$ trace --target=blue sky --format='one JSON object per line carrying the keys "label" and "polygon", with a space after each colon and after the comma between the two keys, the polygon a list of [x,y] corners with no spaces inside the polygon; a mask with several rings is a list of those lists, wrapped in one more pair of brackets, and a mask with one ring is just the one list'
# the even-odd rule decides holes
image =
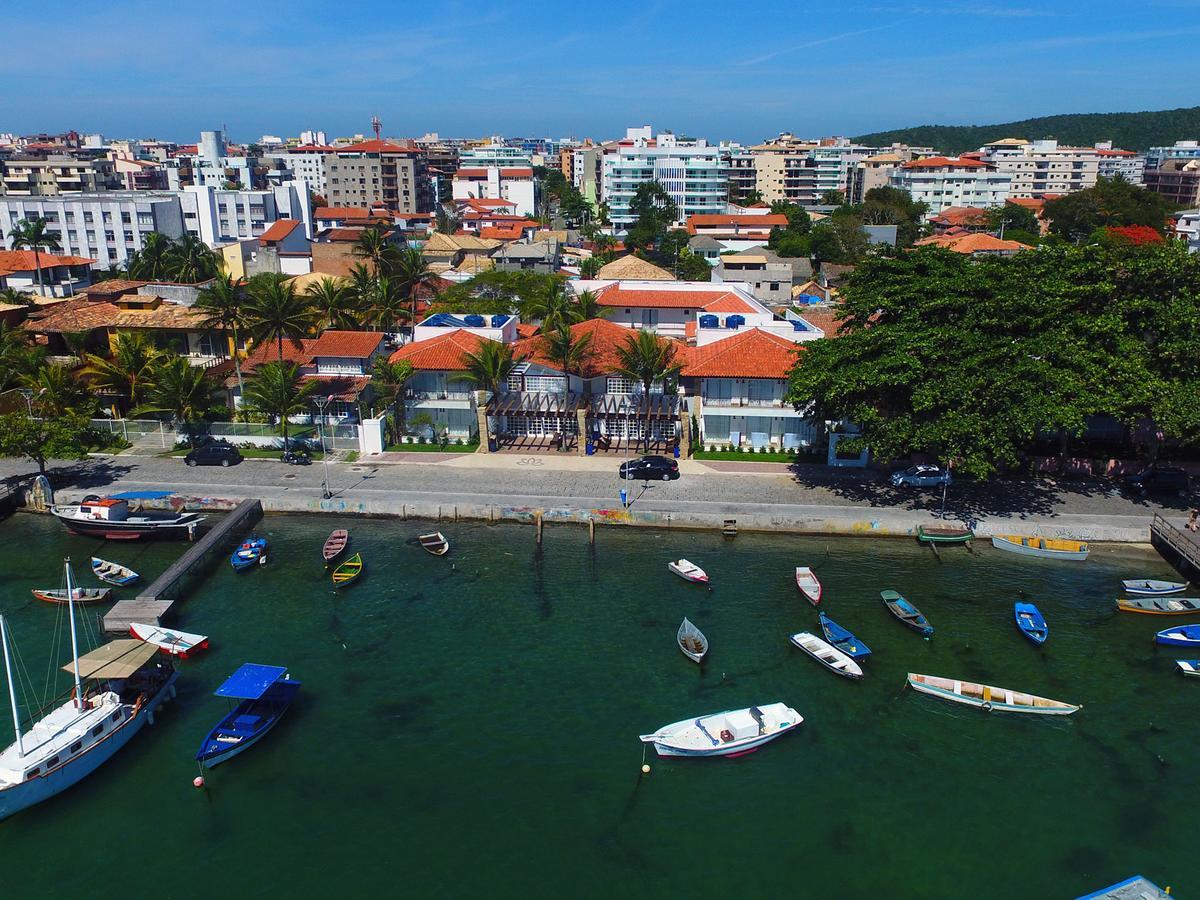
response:
{"label": "blue sky", "polygon": [[636,123],[698,136],[754,141],[786,129],[802,135],[849,134],[924,123],[981,124],[1054,113],[1172,108],[1200,103],[1192,70],[1200,44],[1200,0],[1089,1],[849,0],[845,2],[639,2],[444,3],[268,2],[197,4],[110,2],[92,4],[9,1],[4,18],[9,37],[0,53],[0,131],[101,131],[108,137],[141,136],[194,140],[199,129],[226,126],[235,141],[320,127],[333,136],[369,131],[370,116],[380,115],[386,135],[532,135],[614,137]]}

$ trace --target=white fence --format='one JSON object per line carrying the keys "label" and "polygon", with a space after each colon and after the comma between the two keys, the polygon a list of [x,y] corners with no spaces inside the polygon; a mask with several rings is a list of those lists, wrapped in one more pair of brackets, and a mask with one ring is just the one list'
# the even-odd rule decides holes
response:
{"label": "white fence", "polygon": [[[168,422],[151,419],[93,419],[89,422],[94,429],[119,435],[129,442],[157,443],[165,450],[171,449],[177,441],[187,437],[187,433]],[[192,423],[188,429],[192,438],[208,436],[237,445],[267,447],[282,447],[282,435],[277,426],[264,423]],[[350,422],[319,427],[311,424],[289,424],[289,440],[302,440],[315,446],[323,439],[325,448],[337,450],[360,450],[359,426]]]}

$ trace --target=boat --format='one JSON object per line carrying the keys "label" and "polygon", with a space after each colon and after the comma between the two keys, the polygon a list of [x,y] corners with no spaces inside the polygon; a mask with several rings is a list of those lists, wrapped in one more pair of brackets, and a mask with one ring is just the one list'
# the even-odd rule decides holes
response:
{"label": "boat", "polygon": [[708,640],[698,628],[685,617],[682,622],[677,633],[677,641],[681,650],[687,657],[695,662],[700,663],[709,648]]}
{"label": "boat", "polygon": [[430,533],[431,534],[420,535],[418,539],[422,547],[431,554],[440,556],[446,554],[449,549],[449,544],[445,537],[440,532]]}
{"label": "boat", "polygon": [[1200,598],[1184,598],[1170,597],[1148,598],[1121,599],[1117,600],[1118,609],[1127,612],[1157,615],[1178,615],[1196,613],[1200,613]]}
{"label": "boat", "polygon": [[932,636],[934,630],[920,610],[895,591],[885,590],[880,593],[881,598],[888,609],[899,621],[926,637]]}
{"label": "boat", "polygon": [[709,583],[709,578],[703,569],[685,559],[681,559],[668,563],[668,569],[682,578],[693,583],[701,583],[705,584]]}
{"label": "boat", "polygon": [[811,569],[805,566],[795,568],[795,579],[798,588],[805,597],[815,606],[819,605],[822,593],[822,585]]}
{"label": "boat", "polygon": [[1014,614],[1017,627],[1029,640],[1038,645],[1044,644],[1048,636],[1048,627],[1044,618],[1039,609],[1032,603],[1017,601],[1014,605]]}
{"label": "boat", "polygon": [[112,588],[85,588],[71,587],[69,597],[67,590],[62,588],[50,589],[33,589],[32,593],[35,598],[48,602],[62,604],[70,602],[83,604],[108,601],[112,593]]}
{"label": "boat", "polygon": [[1081,706],[1004,688],[936,676],[908,673],[908,684],[919,692],[942,699],[975,707],[987,711],[1056,715],[1069,715],[1079,710]]}
{"label": "boat", "polygon": [[847,654],[809,632],[800,632],[789,636],[790,642],[836,674],[854,680],[861,680],[864,672],[857,662]]}
{"label": "boat", "polygon": [[971,528],[946,526],[918,526],[917,535],[919,541],[936,544],[950,544],[967,543],[975,537]]}
{"label": "boat", "polygon": [[108,561],[95,557],[91,557],[91,568],[96,577],[103,582],[118,586],[125,586],[137,581],[139,577],[138,573],[127,567],[114,562]]}
{"label": "boat", "polygon": [[322,553],[325,562],[328,563],[335,559],[344,552],[349,542],[349,535],[347,530],[343,529],[337,529],[332,532],[326,540],[323,546]]}
{"label": "boat", "polygon": [[992,544],[995,548],[1024,555],[1067,560],[1084,560],[1088,557],[1089,549],[1086,542],[1064,539],[1039,538],[1016,535],[998,535],[992,537]]}
{"label": "boat", "polygon": [[147,536],[182,537],[192,535],[204,517],[194,512],[165,512],[131,511],[127,499],[89,495],[77,504],[53,505],[49,511],[72,533],[109,539],[137,539]]}
{"label": "boat", "polygon": [[819,612],[819,620],[822,631],[829,643],[850,657],[857,659],[864,659],[872,654],[869,647],[848,630],[839,625],[822,612]]}
{"label": "boat", "polygon": [[338,588],[349,585],[362,574],[364,567],[361,557],[361,553],[357,553],[340,564],[335,568],[331,576],[334,586]]}
{"label": "boat", "polygon": [[798,712],[782,703],[777,703],[721,712],[673,723],[662,727],[652,734],[640,735],[640,741],[653,745],[659,756],[681,756],[696,757],[744,755],[792,730],[804,721]]}
{"label": "boat", "polygon": [[275,725],[287,710],[301,686],[301,682],[292,679],[285,667],[245,663],[215,691],[215,695],[241,701],[207,734],[195,756],[201,767],[213,767],[230,759],[254,745]]}
{"label": "boat", "polygon": [[268,541],[264,538],[254,536],[241,543],[233,552],[230,557],[230,563],[235,571],[243,571],[258,565],[266,564]]}
{"label": "boat", "polygon": [[1126,593],[1137,595],[1148,595],[1152,596],[1169,594],[1181,592],[1187,587],[1187,583],[1142,579],[1140,580],[1122,580],[1122,587]]}
{"label": "boat", "polygon": [[[175,694],[176,673],[168,660],[157,659],[157,649],[133,639],[118,639],[79,656],[73,601],[68,599],[72,662],[62,668],[74,676],[73,690],[50,705],[48,711],[24,730],[17,707],[10,637],[5,618],[0,615],[0,635],[15,737],[15,742],[0,752],[0,820],[71,788],[111,758],[146,724],[153,724],[155,712]],[[70,598],[72,577],[68,559],[63,565]]]}
{"label": "boat", "polygon": [[1176,664],[1184,675],[1191,676],[1200,676],[1200,660],[1176,660]]}
{"label": "boat", "polygon": [[1171,628],[1158,632],[1155,636],[1156,643],[1168,646],[1183,646],[1187,647],[1200,646],[1200,625],[1184,625]]}
{"label": "boat", "polygon": [[169,655],[185,659],[192,653],[209,648],[209,640],[207,636],[180,631],[150,624],[130,623],[130,635],[156,647]]}

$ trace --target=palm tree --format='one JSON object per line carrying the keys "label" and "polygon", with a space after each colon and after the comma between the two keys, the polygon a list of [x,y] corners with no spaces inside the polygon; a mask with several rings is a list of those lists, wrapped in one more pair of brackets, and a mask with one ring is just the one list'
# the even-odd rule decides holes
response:
{"label": "palm tree", "polygon": [[127,267],[129,277],[135,279],[154,280],[169,278],[170,258],[174,244],[170,238],[160,232],[151,232],[144,237],[142,249],[130,255]]}
{"label": "palm tree", "polygon": [[435,230],[440,233],[449,235],[453,234],[457,231],[459,223],[459,218],[452,204],[442,203],[435,212]]}
{"label": "palm tree", "polygon": [[19,376],[20,383],[31,392],[30,403],[43,418],[56,418],[69,413],[90,413],[96,404],[91,394],[71,373],[67,367],[54,364],[43,364],[36,371]]}
{"label": "palm tree", "polygon": [[[278,274],[263,274],[250,279],[247,290],[249,300],[246,307],[247,329],[256,343],[274,340],[277,344],[279,367],[283,367],[283,346],[285,339],[297,347],[301,346],[301,339],[311,331],[315,317],[311,299],[304,295],[296,293],[294,283],[286,276]],[[288,448],[287,415],[281,415],[284,449]]]}
{"label": "palm tree", "polygon": [[12,328],[5,322],[0,321],[0,392],[19,382],[22,376],[34,374],[42,364],[45,354],[44,349],[32,345],[29,340],[30,336],[28,332]]}
{"label": "palm tree", "polygon": [[395,277],[381,276],[374,279],[374,289],[369,299],[365,313],[367,321],[374,326],[386,332],[393,331],[397,322],[408,319],[410,314],[405,305],[406,300],[401,283]]}
{"label": "palm tree", "polygon": [[217,254],[197,237],[189,233],[176,240],[169,248],[166,261],[167,273],[176,282],[196,283],[216,276],[220,272]]}
{"label": "palm tree", "polygon": [[370,383],[380,401],[385,412],[390,411],[394,417],[394,431],[397,435],[402,431],[405,408],[403,397],[406,386],[414,371],[412,363],[407,360],[390,361],[381,356],[375,362],[372,370]]}
{"label": "palm tree", "polygon": [[[491,341],[484,341],[477,351],[464,353],[462,359],[466,368],[462,373],[451,376],[451,380],[470,382],[477,391],[485,391],[494,396],[500,393],[507,383],[510,374],[521,360],[514,356],[512,345]],[[480,436],[481,440],[486,440],[492,432],[490,421],[485,421],[484,425],[488,433]]]}
{"label": "palm tree", "polygon": [[108,358],[93,354],[87,354],[88,365],[81,372],[88,376],[90,385],[93,389],[118,394],[128,408],[137,406],[153,386],[164,355],[162,351],[155,348],[143,332],[118,332]]}
{"label": "palm tree", "polygon": [[176,356],[168,359],[161,365],[154,384],[147,392],[147,400],[132,411],[134,415],[150,413],[169,413],[176,427],[182,425],[191,445],[192,437],[189,423],[200,419],[218,404],[219,386],[209,379],[202,368],[190,365],[185,359]]}
{"label": "palm tree", "polygon": [[288,449],[288,418],[292,415],[307,411],[316,388],[315,380],[301,378],[297,364],[273,361],[260,365],[248,381],[245,399],[249,407],[270,416],[278,418],[282,429],[284,450]]}
{"label": "palm tree", "polygon": [[349,300],[360,316],[365,316],[376,290],[376,282],[375,277],[365,264],[359,263],[351,267],[347,287]]}
{"label": "palm tree", "polygon": [[309,286],[306,293],[313,305],[317,318],[317,330],[335,329],[350,330],[358,328],[359,324],[350,285],[343,278],[325,277]]}
{"label": "palm tree", "polygon": [[40,262],[40,255],[43,250],[52,252],[59,250],[61,246],[58,233],[47,230],[47,220],[39,217],[32,220],[22,220],[13,225],[9,233],[10,246],[14,250],[30,249],[34,252],[38,294],[42,293],[44,287]]}
{"label": "palm tree", "polygon": [[576,306],[567,287],[562,279],[555,279],[544,291],[540,291],[521,303],[521,317],[527,321],[540,321],[543,332],[550,333],[562,327],[567,327],[581,320],[577,313]]}
{"label": "palm tree", "polygon": [[203,329],[228,331],[231,336],[231,350],[240,396],[244,396],[244,385],[240,362],[238,330],[246,325],[246,298],[241,280],[236,280],[226,274],[220,274],[199,292],[195,307],[208,315],[200,324]]}
{"label": "palm tree", "polygon": [[593,291],[585,290],[578,294],[574,310],[574,314],[579,322],[600,318],[605,318],[612,314],[612,308],[599,305],[597,296]]}
{"label": "palm tree", "polygon": [[30,306],[34,304],[34,296],[30,294],[19,291],[14,288],[9,287],[0,289],[0,304],[4,304],[22,306]]}
{"label": "palm tree", "polygon": [[371,263],[373,271],[377,276],[389,274],[392,270],[392,265],[398,253],[397,248],[389,242],[390,232],[384,225],[376,224],[363,230],[352,248],[352,254]]}
{"label": "palm tree", "polygon": [[623,345],[618,345],[615,349],[620,364],[616,370],[619,374],[642,385],[645,410],[645,428],[644,433],[645,447],[648,453],[650,438],[651,406],[649,401],[651,388],[654,383],[661,382],[666,393],[669,383],[678,376],[682,368],[682,363],[676,361],[676,348],[672,342],[662,339],[649,330],[637,330],[629,336]]}
{"label": "palm tree", "polygon": [[422,252],[417,248],[407,247],[395,254],[392,264],[391,276],[399,283],[403,294],[410,302],[410,321],[415,324],[417,315],[417,302],[420,288],[436,281],[438,276],[430,270]]}

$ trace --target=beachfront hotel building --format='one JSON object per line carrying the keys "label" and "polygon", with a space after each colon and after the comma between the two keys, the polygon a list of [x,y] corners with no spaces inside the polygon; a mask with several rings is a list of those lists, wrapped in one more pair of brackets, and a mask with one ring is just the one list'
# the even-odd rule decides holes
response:
{"label": "beachfront hotel building", "polygon": [[890,174],[890,185],[907,191],[914,201],[926,203],[928,207],[927,218],[935,216],[948,207],[973,207],[984,208],[1003,205],[1009,196],[1013,175],[998,170],[982,160],[970,157],[950,158],[940,156],[915,160],[902,164]]}
{"label": "beachfront hotel building", "polygon": [[659,182],[675,202],[678,212],[676,224],[681,225],[689,216],[725,213],[728,186],[726,166],[720,148],[709,144],[703,139],[683,139],[667,132],[654,137],[651,126],[628,129],[625,139],[604,147],[602,191],[614,232],[623,234],[636,220],[629,207],[640,185],[655,181]]}
{"label": "beachfront hotel building", "polygon": [[1100,156],[1096,148],[1060,146],[1054,139],[1027,141],[1017,138],[1007,138],[985,145],[979,152],[979,158],[1000,173],[1008,174],[1011,179],[1007,197],[1032,198],[1050,194],[1059,195],[1094,188],[1098,177]]}

